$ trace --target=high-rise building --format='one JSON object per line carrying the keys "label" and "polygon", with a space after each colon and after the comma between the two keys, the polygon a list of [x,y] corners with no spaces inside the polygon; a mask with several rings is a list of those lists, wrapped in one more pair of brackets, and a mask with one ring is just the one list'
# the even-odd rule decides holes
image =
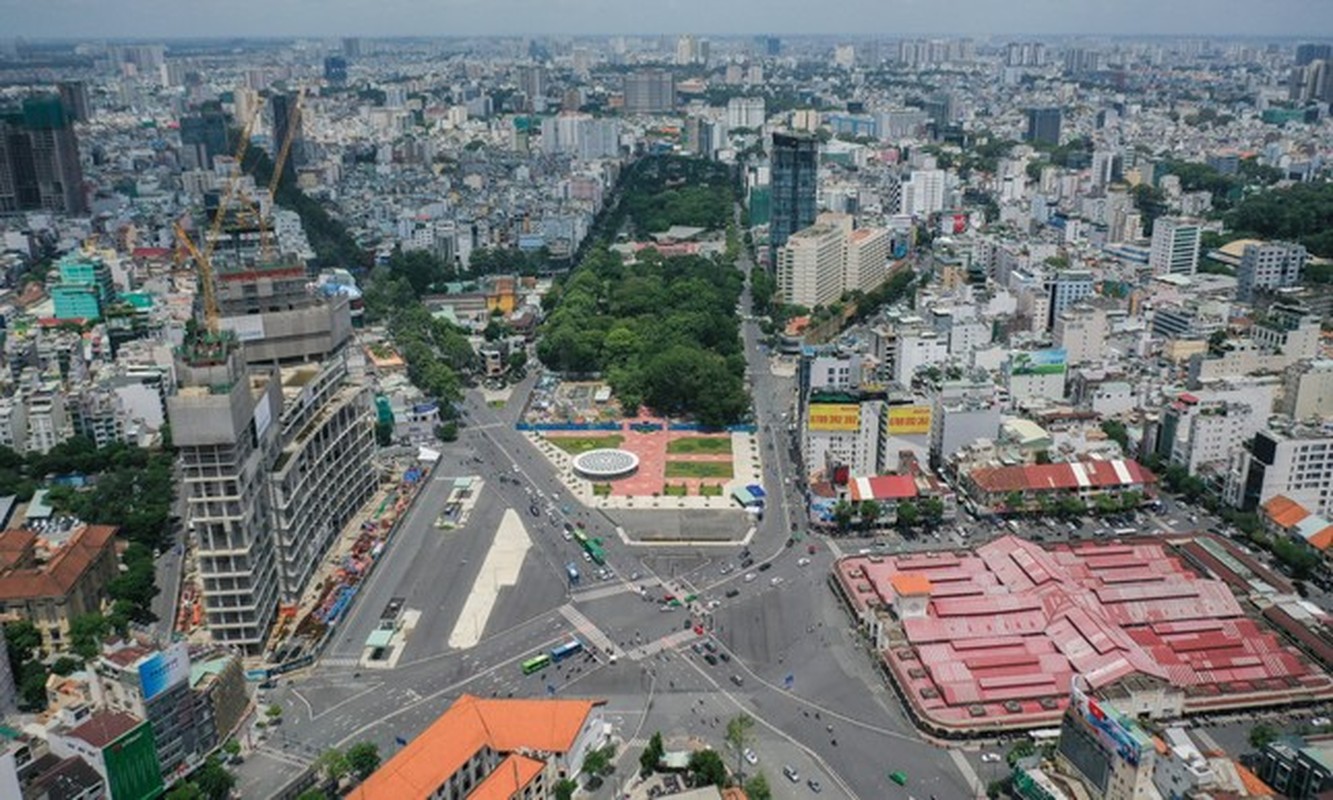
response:
{"label": "high-rise building", "polygon": [[347,73],[348,63],[346,58],[341,56],[329,56],[324,59],[323,67],[325,80],[332,84],[339,85],[344,84],[347,79]]}
{"label": "high-rise building", "polygon": [[57,94],[26,98],[19,108],[0,113],[0,213],[33,210],[78,214],[88,211],[77,139],[68,111]]}
{"label": "high-rise building", "polygon": [[1315,61],[1333,61],[1333,45],[1326,43],[1305,43],[1297,46],[1295,54],[1295,66],[1305,66]]}
{"label": "high-rise building", "polygon": [[1047,329],[1052,326],[1056,317],[1079,301],[1094,294],[1094,277],[1091,272],[1084,270],[1063,270],[1047,278],[1045,283],[1050,299],[1048,308]]}
{"label": "high-rise building", "polygon": [[765,121],[765,101],[763,97],[733,97],[727,103],[727,125],[729,129],[743,128],[756,130],[762,127]]}
{"label": "high-rise building", "polygon": [[182,145],[181,162],[184,169],[212,170],[214,157],[231,154],[228,144],[228,121],[224,112],[217,106],[202,109],[198,112],[181,118],[179,132]]}
{"label": "high-rise building", "polygon": [[778,250],[775,271],[778,291],[786,303],[812,308],[829,305],[838,300],[843,290],[842,281],[847,242],[847,234],[839,226],[821,224],[795,231]]}
{"label": "high-rise building", "polygon": [[272,127],[274,155],[275,159],[284,142],[291,136],[291,144],[287,159],[283,166],[283,172],[286,179],[294,183],[296,170],[300,166],[304,164],[304,140],[301,109],[293,96],[286,94],[274,94],[270,101],[271,112],[273,117]]}
{"label": "high-rise building", "polygon": [[624,81],[624,108],[627,113],[636,114],[653,114],[668,113],[675,108],[675,91],[674,78],[669,71],[662,69],[647,69],[626,75]]}
{"label": "high-rise building", "polygon": [[168,399],[168,411],[179,461],[181,493],[186,501],[186,521],[194,539],[197,568],[202,587],[205,622],[214,642],[237,647],[250,654],[261,654],[277,609],[279,588],[267,471],[277,449],[278,427],[273,424],[282,403],[278,376],[272,370],[247,374],[239,344],[225,339],[219,344],[187,343],[177,363],[180,389]]}
{"label": "high-rise building", "polygon": [[1156,220],[1152,235],[1149,262],[1153,275],[1174,274],[1194,275],[1197,269],[1202,229],[1200,220],[1176,217],[1163,217]]}
{"label": "high-rise building", "polygon": [[1308,258],[1307,250],[1300,244],[1277,242],[1247,244],[1243,250],[1242,257],[1237,269],[1237,299],[1243,302],[1253,302],[1256,289],[1277,289],[1297,285]]}
{"label": "high-rise building", "polygon": [[529,111],[544,111],[546,106],[547,72],[545,67],[537,64],[521,65],[517,68],[517,81],[520,92],[525,96],[525,109]]}
{"label": "high-rise building", "polygon": [[942,212],[945,202],[945,181],[946,175],[943,170],[933,169],[931,170],[916,170],[912,172],[909,180],[900,186],[900,213],[916,217],[924,217]]}
{"label": "high-rise building", "polygon": [[345,58],[352,59],[359,58],[362,54],[362,40],[358,37],[347,37],[342,39],[342,51]]}
{"label": "high-rise building", "polygon": [[1252,510],[1277,495],[1285,495],[1323,517],[1333,516],[1333,436],[1319,425],[1292,424],[1275,422],[1273,427],[1259,432],[1247,446],[1234,453],[1226,479],[1224,496],[1228,503],[1244,510]]}
{"label": "high-rise building", "polygon": [[1047,107],[1043,108],[1028,108],[1027,113],[1027,126],[1024,136],[1024,141],[1038,144],[1059,145],[1060,140],[1062,117],[1061,109],[1057,107]]}
{"label": "high-rise building", "polygon": [[675,56],[675,64],[684,66],[696,64],[700,61],[700,44],[697,38],[692,35],[683,35],[677,38]]}
{"label": "high-rise building", "polygon": [[102,318],[115,298],[115,293],[110,266],[101,258],[94,256],[84,256],[76,253],[62,257],[57,266],[61,282],[51,290],[54,303],[54,311],[57,319],[94,321]]}
{"label": "high-rise building", "polygon": [[778,251],[793,233],[815,223],[817,208],[817,182],[819,141],[813,136],[790,133],[774,133],[772,137],[772,164],[771,171],[772,205],[769,242],[770,264],[775,265]]}
{"label": "high-rise building", "polygon": [[1148,796],[1153,789],[1152,782],[1157,753],[1152,739],[1133,719],[1119,712],[1108,703],[1087,695],[1075,686],[1072,699],[1062,721],[1057,749],[1057,763],[1064,773],[1078,779],[1094,797],[1104,800],[1128,800]]}
{"label": "high-rise building", "polygon": [[61,81],[57,86],[61,100],[71,120],[75,122],[85,122],[91,119],[91,108],[87,84],[82,81]]}

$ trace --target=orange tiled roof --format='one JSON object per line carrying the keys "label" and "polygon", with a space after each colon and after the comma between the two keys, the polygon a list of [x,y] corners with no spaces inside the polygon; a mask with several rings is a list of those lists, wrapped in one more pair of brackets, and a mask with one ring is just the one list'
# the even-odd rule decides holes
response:
{"label": "orange tiled roof", "polygon": [[349,795],[354,800],[410,800],[429,797],[480,749],[486,745],[502,754],[516,751],[562,753],[571,749],[591,710],[603,701],[586,700],[486,699],[464,694],[449,709]]}
{"label": "orange tiled roof", "polygon": [[1255,797],[1276,797],[1274,790],[1265,783],[1252,771],[1238,762],[1233,762],[1236,771],[1248,796]]}
{"label": "orange tiled roof", "polygon": [[[86,570],[95,562],[106,548],[114,547],[115,526],[88,525],[76,533],[69,542],[51,557],[46,563],[36,567],[21,566],[9,560],[0,571],[0,598],[11,601],[66,596]],[[18,530],[0,533],[0,543],[14,536],[16,542],[30,545],[33,540],[31,532]],[[7,548],[0,545],[0,551]]]}
{"label": "orange tiled roof", "polygon": [[1309,545],[1321,551],[1328,550],[1333,543],[1333,525],[1328,525],[1315,533],[1306,540]]}
{"label": "orange tiled roof", "polygon": [[542,772],[544,766],[543,762],[519,754],[511,754],[501,761],[494,772],[489,775],[467,795],[467,800],[510,800]]}
{"label": "orange tiled roof", "polygon": [[929,594],[932,587],[930,579],[922,573],[895,573],[891,579],[891,583],[896,593],[901,596],[912,595]]}
{"label": "orange tiled roof", "polygon": [[1270,520],[1277,526],[1285,529],[1295,525],[1310,516],[1310,512],[1297,502],[1283,495],[1276,495],[1263,504],[1263,510]]}

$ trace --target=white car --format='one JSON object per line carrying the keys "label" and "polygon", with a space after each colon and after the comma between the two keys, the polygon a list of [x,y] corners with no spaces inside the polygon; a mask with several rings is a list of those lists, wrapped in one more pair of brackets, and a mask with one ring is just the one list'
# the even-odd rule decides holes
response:
{"label": "white car", "polygon": [[996,763],[1002,759],[998,754],[992,753],[983,753],[980,760],[984,763]]}
{"label": "white car", "polygon": [[774,586],[778,586],[783,582],[783,578],[780,576],[776,576],[770,579],[770,585]]}
{"label": "white car", "polygon": [[811,559],[807,557],[803,557],[797,560],[797,566],[803,567],[808,565],[811,563]]}
{"label": "white car", "polygon": [[751,573],[746,573],[743,580],[747,583],[754,581],[757,577],[756,573],[750,572]]}
{"label": "white car", "polygon": [[750,748],[746,748],[743,752],[743,756],[747,763],[752,765],[757,764],[758,759],[756,753]]}

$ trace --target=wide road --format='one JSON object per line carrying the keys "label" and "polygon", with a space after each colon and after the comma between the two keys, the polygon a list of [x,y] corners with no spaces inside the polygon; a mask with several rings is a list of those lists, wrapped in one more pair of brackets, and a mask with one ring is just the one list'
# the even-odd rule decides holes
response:
{"label": "wide road", "polygon": [[[573,500],[548,462],[514,426],[533,381],[523,381],[505,408],[489,408],[479,393],[469,392],[463,403],[467,424],[459,441],[442,448],[444,455],[319,665],[285,679],[262,700],[283,707],[283,724],[250,752],[239,773],[244,797],[268,797],[325,749],[363,740],[376,742],[386,756],[422,730],[464,691],[485,696],[591,696],[602,697],[626,747],[620,775],[629,775],[639,750],[654,730],[682,746],[701,739],[722,751],[725,721],[742,710],[757,719],[753,745],[764,771],[779,798],[810,797],[805,780],[817,778],[830,798],[907,798],[910,792],[887,781],[887,772],[901,767],[911,774],[910,794],[922,800],[973,796],[954,755],[919,740],[904,717],[825,582],[835,553],[821,540],[787,545],[792,530],[805,528],[791,477],[788,417],[795,400],[793,380],[772,375],[755,322],[742,323],[769,507],[748,547],[755,564],[738,570],[740,547],[625,546],[608,517]],[[501,588],[479,644],[464,651],[448,647],[452,633],[506,509],[518,511],[532,541],[515,588]],[[363,669],[355,662],[389,599],[397,597],[423,616],[395,670]],[[466,525],[454,532],[434,528],[455,476],[478,475],[486,482]],[[575,545],[559,533],[565,520],[577,521],[606,543],[612,580],[597,581]],[[575,634],[598,652],[530,676],[522,675],[517,663]],[[712,607],[697,617],[685,610],[661,611],[661,595],[666,592],[695,592]],[[730,660],[711,665],[691,648],[706,639]],[[584,575],[580,586],[568,587],[563,565],[572,560]],[[787,763],[801,774],[797,784],[781,777]],[[692,630],[700,622],[708,627],[703,638]],[[597,794],[611,797],[611,784]]]}

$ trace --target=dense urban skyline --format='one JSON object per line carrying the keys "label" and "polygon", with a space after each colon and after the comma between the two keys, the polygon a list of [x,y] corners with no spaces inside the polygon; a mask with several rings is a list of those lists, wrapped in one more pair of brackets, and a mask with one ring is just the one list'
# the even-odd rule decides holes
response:
{"label": "dense urban skyline", "polygon": [[695,31],[726,35],[760,32],[816,34],[843,33],[1009,35],[1021,34],[1318,36],[1333,31],[1333,7],[1320,0],[1275,0],[1261,4],[1236,0],[1187,0],[1170,3],[1136,0],[1114,4],[1036,0],[1000,4],[982,0],[957,0],[945,16],[938,4],[917,0],[877,3],[870,0],[843,0],[831,14],[828,5],[781,0],[762,4],[713,4],[695,0],[680,0],[643,6],[610,0],[562,0],[531,8],[518,0],[455,0],[445,5],[402,0],[368,3],[357,0],[274,0],[212,5],[152,0],[122,0],[107,3],[84,0],[48,0],[39,3],[3,0],[0,9],[8,34],[41,37],[85,37],[306,36],[667,34]]}

